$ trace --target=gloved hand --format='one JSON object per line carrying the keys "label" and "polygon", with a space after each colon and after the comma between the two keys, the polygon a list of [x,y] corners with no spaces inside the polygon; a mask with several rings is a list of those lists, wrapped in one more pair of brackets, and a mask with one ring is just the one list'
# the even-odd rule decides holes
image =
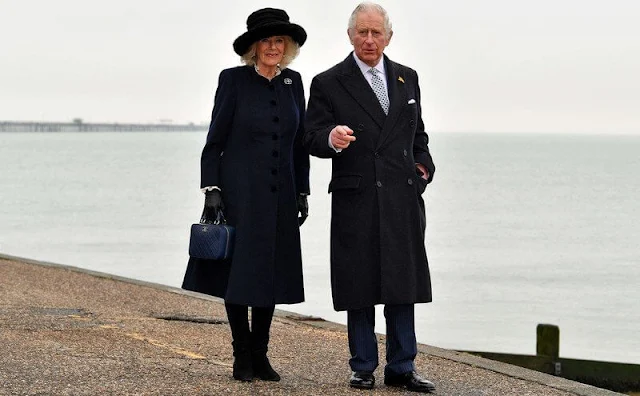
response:
{"label": "gloved hand", "polygon": [[205,223],[213,223],[216,219],[218,215],[218,212],[224,209],[224,205],[222,201],[221,191],[217,189],[214,189],[210,191],[206,191],[205,196],[204,211],[203,209],[202,222]]}
{"label": "gloved hand", "polygon": [[301,214],[298,218],[299,226],[300,226],[304,223],[308,216],[309,207],[308,204],[307,195],[301,194],[299,194],[297,198],[297,204],[298,212]]}

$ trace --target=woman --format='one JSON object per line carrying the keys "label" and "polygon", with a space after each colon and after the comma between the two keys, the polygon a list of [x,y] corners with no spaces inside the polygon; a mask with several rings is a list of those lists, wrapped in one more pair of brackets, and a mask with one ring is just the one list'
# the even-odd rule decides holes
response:
{"label": "woman", "polygon": [[[236,227],[235,243],[233,257],[227,262],[190,259],[183,283],[183,288],[224,298],[233,340],[234,359],[233,378],[248,382],[255,378],[277,382],[281,378],[270,364],[266,354],[275,304],[292,304],[304,301],[299,227],[308,215],[307,197],[309,193],[309,156],[302,146],[305,99],[300,74],[287,68],[306,40],[306,31],[300,26],[290,22],[286,11],[266,7],[253,13],[247,18],[247,31],[234,41],[233,48],[246,65],[224,70],[220,73],[210,127],[201,160],[201,187],[205,193],[205,206],[203,217],[210,222],[222,208],[228,224]],[[251,307],[251,329],[248,320],[248,307]]]}

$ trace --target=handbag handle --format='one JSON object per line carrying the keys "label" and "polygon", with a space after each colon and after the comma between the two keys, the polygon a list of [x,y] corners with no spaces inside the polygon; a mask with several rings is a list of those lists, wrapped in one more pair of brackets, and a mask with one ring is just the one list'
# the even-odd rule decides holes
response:
{"label": "handbag handle", "polygon": [[217,211],[217,215],[215,221],[214,219],[214,224],[225,224],[227,223],[223,213],[222,209],[221,209]]}
{"label": "handbag handle", "polygon": [[200,221],[201,224],[212,224],[216,225],[223,224],[227,224],[227,222],[224,216],[222,209],[218,209],[216,212],[216,218],[212,222],[207,220],[205,216],[206,212],[206,209],[204,209]]}

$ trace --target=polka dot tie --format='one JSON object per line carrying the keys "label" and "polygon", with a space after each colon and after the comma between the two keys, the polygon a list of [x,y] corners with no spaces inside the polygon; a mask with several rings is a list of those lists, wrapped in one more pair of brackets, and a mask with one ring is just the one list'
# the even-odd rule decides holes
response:
{"label": "polka dot tie", "polygon": [[385,86],[383,82],[378,74],[378,69],[372,68],[368,70],[372,75],[371,81],[371,85],[385,113],[388,114],[389,106],[389,101]]}

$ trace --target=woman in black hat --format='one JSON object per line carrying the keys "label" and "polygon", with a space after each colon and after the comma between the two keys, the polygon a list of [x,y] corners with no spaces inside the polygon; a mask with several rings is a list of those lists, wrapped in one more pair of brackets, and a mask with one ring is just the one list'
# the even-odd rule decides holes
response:
{"label": "woman in black hat", "polygon": [[[292,304],[302,302],[304,297],[299,227],[308,216],[307,196],[309,192],[309,157],[301,143],[304,127],[305,99],[300,74],[287,68],[306,40],[306,32],[301,26],[291,23],[286,11],[266,7],[253,13],[247,18],[247,31],[235,40],[233,47],[245,65],[224,70],[220,73],[210,127],[201,158],[201,187],[205,194],[204,219],[213,220],[222,209],[228,223],[236,228],[234,252],[231,260],[220,262],[190,258],[182,287],[224,298],[233,340],[234,359],[233,378],[249,382],[254,378],[277,381],[281,378],[270,364],[266,355],[272,318],[276,304]],[[251,327],[248,320],[248,307],[251,307]]]}

